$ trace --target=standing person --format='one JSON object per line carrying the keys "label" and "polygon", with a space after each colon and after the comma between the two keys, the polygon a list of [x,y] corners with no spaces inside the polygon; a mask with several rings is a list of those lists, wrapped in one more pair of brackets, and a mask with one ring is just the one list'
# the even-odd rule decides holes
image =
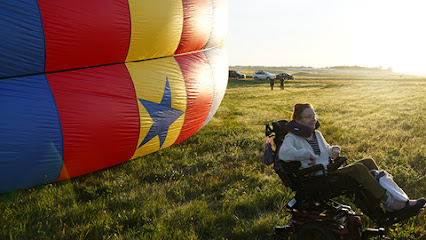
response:
{"label": "standing person", "polygon": [[[279,151],[279,158],[283,161],[287,162],[292,161],[300,161],[302,169],[318,164],[322,164],[326,170],[329,163],[329,159],[336,159],[340,154],[340,146],[330,146],[326,141],[320,131],[314,129],[317,124],[317,116],[311,104],[307,102],[303,104],[299,103],[294,105],[292,117],[292,121],[287,124],[287,128],[296,130],[286,135],[283,143]],[[398,189],[397,193],[390,192],[380,185],[371,172],[378,171],[378,167],[373,159],[367,158],[348,165],[344,167],[337,169],[335,173],[349,176],[366,190],[371,193],[374,198],[381,200],[387,212],[414,212],[419,210],[425,206],[426,200],[423,198],[416,200],[409,200],[404,191],[395,185]],[[310,129],[304,134],[299,134],[302,129]]]}
{"label": "standing person", "polygon": [[275,79],[271,78],[270,77],[270,82],[271,90],[273,90]]}
{"label": "standing person", "polygon": [[280,87],[282,91],[284,88],[284,81],[285,79],[282,75],[280,78]]}

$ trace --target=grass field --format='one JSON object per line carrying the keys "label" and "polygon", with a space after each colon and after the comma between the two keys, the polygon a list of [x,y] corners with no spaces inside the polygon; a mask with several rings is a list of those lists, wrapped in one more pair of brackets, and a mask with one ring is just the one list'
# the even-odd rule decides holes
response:
{"label": "grass field", "polygon": [[[312,73],[296,74],[296,79],[286,83],[284,90],[279,90],[279,83],[272,92],[267,81],[241,80],[230,80],[226,94],[218,111],[209,124],[184,142],[153,154],[114,167],[76,178],[29,189],[20,190],[0,195],[0,239],[273,239],[274,225],[287,224],[288,216],[284,207],[294,194],[284,187],[271,168],[261,164],[263,149],[265,123],[290,118],[293,105],[298,102],[311,102],[315,107],[322,125],[320,129],[329,143],[340,145],[344,154],[352,161],[366,157],[373,157],[383,169],[390,172],[411,198],[426,197],[426,123],[426,79],[409,76],[349,73]],[[426,213],[394,226],[387,234],[393,239],[424,239],[426,230]],[[376,226],[364,216],[362,221],[367,228]]]}

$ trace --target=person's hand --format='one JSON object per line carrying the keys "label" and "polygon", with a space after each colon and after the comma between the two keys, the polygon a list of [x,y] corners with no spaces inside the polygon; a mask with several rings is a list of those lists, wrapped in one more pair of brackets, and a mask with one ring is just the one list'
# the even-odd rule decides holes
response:
{"label": "person's hand", "polygon": [[337,159],[340,155],[340,148],[335,146],[335,147],[332,148],[331,158],[333,159]]}
{"label": "person's hand", "polygon": [[315,155],[311,154],[310,156],[310,160],[312,162],[307,164],[310,166],[312,166],[316,164],[317,157]]}

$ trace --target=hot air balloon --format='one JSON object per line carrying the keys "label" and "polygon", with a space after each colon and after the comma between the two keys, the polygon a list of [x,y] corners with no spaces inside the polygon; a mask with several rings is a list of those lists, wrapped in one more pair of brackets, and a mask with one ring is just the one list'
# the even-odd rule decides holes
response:
{"label": "hot air balloon", "polygon": [[227,86],[227,62],[224,49],[227,21],[227,0],[72,0],[26,0],[16,1],[0,0],[0,193],[35,186],[79,176],[143,156],[178,143],[188,138],[208,123],[220,105]]}

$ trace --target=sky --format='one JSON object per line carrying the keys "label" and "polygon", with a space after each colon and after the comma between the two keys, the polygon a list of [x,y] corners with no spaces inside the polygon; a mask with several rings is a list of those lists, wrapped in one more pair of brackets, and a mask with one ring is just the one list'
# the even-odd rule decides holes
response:
{"label": "sky", "polygon": [[308,66],[317,68],[335,66],[356,66],[392,68],[395,72],[414,73],[426,74],[426,1],[422,0],[228,0],[228,31],[226,44],[230,66]]}

